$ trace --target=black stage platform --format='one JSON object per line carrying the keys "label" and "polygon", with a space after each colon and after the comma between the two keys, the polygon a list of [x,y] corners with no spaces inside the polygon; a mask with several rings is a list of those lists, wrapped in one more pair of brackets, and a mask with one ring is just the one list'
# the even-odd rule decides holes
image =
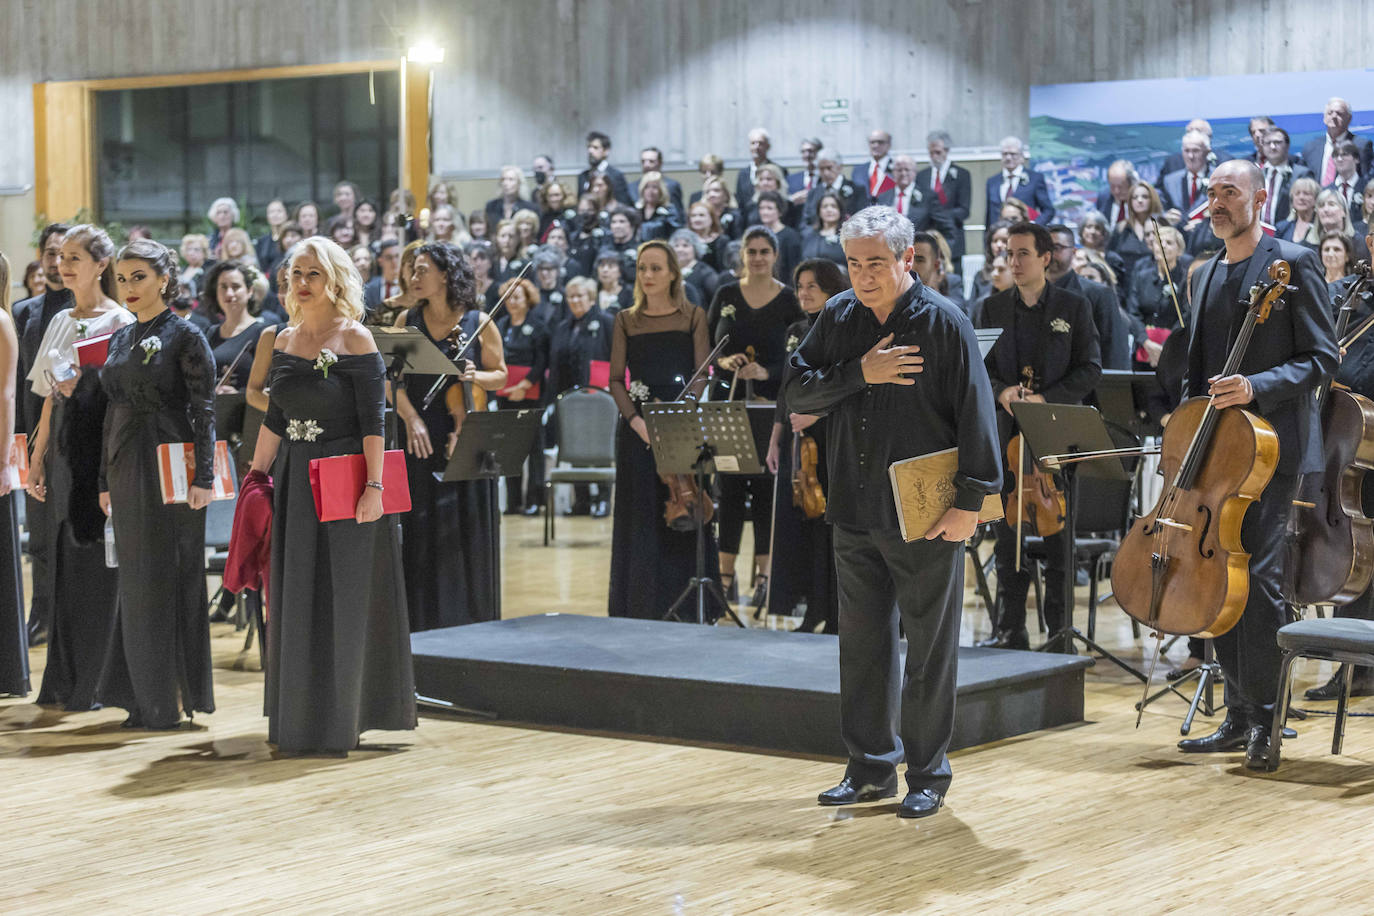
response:
{"label": "black stage platform", "polygon": [[[505,720],[733,746],[845,757],[839,729],[839,678],[837,640],[831,636],[555,614],[548,614],[416,633],[412,637],[417,693],[470,709],[492,711]],[[954,749],[1083,720],[1084,670],[1092,663],[1085,657],[961,647]]]}

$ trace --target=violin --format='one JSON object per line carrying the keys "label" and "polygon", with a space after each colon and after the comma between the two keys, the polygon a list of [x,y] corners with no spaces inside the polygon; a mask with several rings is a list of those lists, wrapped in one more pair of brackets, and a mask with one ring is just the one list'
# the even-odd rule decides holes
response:
{"label": "violin", "polygon": [[668,489],[669,495],[665,502],[664,515],[665,524],[672,530],[683,532],[693,532],[698,525],[710,523],[714,514],[714,504],[709,494],[702,489],[692,475],[682,474],[660,474],[660,479]]}
{"label": "violin", "polygon": [[[1242,546],[1240,532],[1246,508],[1260,495],[1277,468],[1279,443],[1271,423],[1240,407],[1214,408],[1210,397],[1195,397],[1181,403],[1165,428],[1161,446],[1160,469],[1167,483],[1150,513],[1134,522],[1121,542],[1112,570],[1113,593],[1124,612],[1156,633],[1213,637],[1229,630],[1242,614],[1249,594],[1249,557]],[[1252,288],[1246,316],[1220,375],[1236,375],[1256,328],[1283,302],[1292,268],[1278,259],[1268,269],[1269,282]],[[1159,653],[1151,653],[1151,670]]]}
{"label": "violin", "polygon": [[[1052,475],[1031,459],[1025,449],[1024,436],[1017,434],[1008,443],[1006,453],[1007,467],[1015,481],[1012,491],[1004,497],[1004,517],[1017,533],[1017,569],[1019,569],[1023,533],[1046,538],[1063,531],[1066,512],[1065,496],[1056,486]],[[1024,381],[1018,386],[1021,397],[1033,391],[1034,374],[1028,366],[1023,372]]]}
{"label": "violin", "polygon": [[[1322,418],[1325,464],[1321,487],[1310,502],[1295,499],[1292,523],[1295,533],[1291,600],[1298,604],[1347,604],[1363,593],[1374,579],[1374,523],[1363,514],[1362,492],[1365,473],[1374,468],[1374,401],[1343,387],[1335,387],[1329,378],[1318,390],[1317,396]],[[1358,278],[1342,300],[1336,331],[1342,350],[1350,346],[1354,338],[1346,333],[1355,302],[1371,282],[1369,263],[1361,260],[1356,269]]]}
{"label": "violin", "polygon": [[802,510],[806,519],[814,519],[822,517],[826,510],[826,498],[817,474],[818,464],[818,446],[814,437],[798,431],[793,436],[792,463],[792,484],[793,504]]}

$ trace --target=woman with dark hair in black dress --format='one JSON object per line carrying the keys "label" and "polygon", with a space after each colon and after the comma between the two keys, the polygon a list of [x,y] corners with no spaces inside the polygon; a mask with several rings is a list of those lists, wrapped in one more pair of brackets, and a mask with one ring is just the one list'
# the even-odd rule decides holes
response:
{"label": "woman with dark hair in black dress", "polygon": [[[174,255],[156,241],[133,241],[120,252],[114,268],[119,295],[138,320],[114,332],[100,380],[109,402],[103,445],[101,505],[112,517],[120,564],[116,629],[105,662],[97,697],[102,705],[122,707],[130,713],[126,726],[153,729],[177,728],[184,713],[214,712],[212,668],[204,567],[205,509],[212,495],[213,477],[215,363],[208,344],[195,327],[166,308],[177,292]],[[164,505],[156,452],[163,443],[193,443],[195,460],[184,503]]]}
{"label": "woman with dark hair in black dress", "polygon": [[463,382],[482,390],[474,393],[474,408],[483,409],[486,392],[502,388],[508,380],[501,337],[494,322],[483,323],[483,312],[476,306],[473,270],[464,252],[449,243],[428,243],[417,251],[409,288],[421,302],[398,319],[398,326],[415,327],[452,359],[462,351],[468,367],[462,376],[445,376],[431,400],[425,403],[438,377],[410,374],[395,394],[396,410],[406,429],[407,468],[413,509],[402,517],[406,585],[412,632],[500,618],[499,515],[495,480],[441,482],[434,476],[443,472],[466,413]]}
{"label": "woman with dark hair in black dress", "polygon": [[[681,274],[670,246],[661,240],[643,243],[638,252],[633,306],[615,314],[608,384],[622,415],[616,431],[616,491],[608,608],[609,616],[661,619],[695,574],[696,536],[692,530],[676,530],[667,526],[663,512],[670,491],[660,478],[649,443],[649,432],[640,408],[644,402],[677,400],[685,382],[710,353],[705,312],[686,301]],[[718,564],[714,538],[707,536],[707,576],[715,577]],[[682,612],[682,620],[694,620],[691,607]],[[698,396],[706,384],[702,378],[693,386]]]}
{"label": "woman with dark hair in black dress", "polygon": [[[231,372],[216,393],[235,393],[243,390],[247,381],[257,340],[269,323],[250,313],[251,287],[259,275],[253,267],[232,261],[221,261],[212,266],[206,276],[202,305],[218,321],[205,336],[214,355],[217,378]],[[220,430],[220,435],[226,437],[235,430]]]}
{"label": "woman with dark hair in black dress", "polygon": [[[531,311],[540,302],[537,288],[533,282],[524,278],[507,280],[502,286],[505,301],[504,312],[495,322],[502,338],[507,367],[522,367],[528,372],[524,378],[508,385],[495,400],[500,409],[536,409],[540,407],[549,355],[549,333],[546,323]],[[539,514],[543,501],[544,467],[542,430],[532,443],[527,458],[527,485],[522,488],[522,475],[517,473],[506,478],[506,514],[523,514],[531,516]],[[541,390],[535,394],[529,393],[537,386]]]}
{"label": "woman with dark hair in black dress", "polygon": [[[745,398],[752,387],[755,400],[772,401],[777,397],[787,356],[786,343],[788,326],[805,316],[791,290],[773,277],[778,250],[774,233],[762,226],[752,227],[744,233],[743,279],[719,286],[707,317],[712,341],[718,344],[726,335],[730,339],[716,360],[716,385],[712,399]],[[735,563],[746,518],[752,521],[755,563],[753,604],[760,608],[765,600],[769,570],[773,489],[772,474],[752,476],[724,475],[720,477],[720,543],[722,582],[727,594],[739,591],[735,586]],[[771,423],[755,430],[756,440],[767,441]],[[752,362],[746,353],[749,348],[755,350]]]}
{"label": "woman with dark hair in black dress", "polygon": [[[815,440],[818,458],[816,471],[823,493],[828,485],[826,458],[826,418],[789,412],[784,394],[787,372],[784,368],[784,384],[780,386],[766,461],[769,470],[776,475],[778,489],[774,503],[773,538],[780,548],[772,554],[768,601],[771,614],[791,614],[803,600],[806,604],[805,616],[797,629],[810,633],[823,624],[825,633],[838,634],[838,610],[837,587],[830,525],[823,516],[809,520],[793,502],[791,484],[794,467],[794,444],[802,433]],[[819,316],[828,300],[851,286],[842,271],[830,258],[804,260],[795,270],[794,281],[797,298],[806,315],[787,329],[786,349],[789,354],[801,343]]]}

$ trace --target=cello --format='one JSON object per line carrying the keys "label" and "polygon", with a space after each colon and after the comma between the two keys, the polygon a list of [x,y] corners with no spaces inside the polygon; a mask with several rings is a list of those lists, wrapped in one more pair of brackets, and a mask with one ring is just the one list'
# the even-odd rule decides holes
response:
{"label": "cello", "polygon": [[[1292,600],[1298,604],[1347,604],[1365,591],[1374,577],[1374,523],[1363,514],[1362,493],[1365,472],[1374,469],[1374,400],[1342,387],[1334,387],[1330,378],[1318,389],[1317,398],[1322,418],[1325,464],[1321,487],[1312,502],[1294,501],[1296,538]],[[1359,328],[1347,335],[1354,302],[1370,283],[1370,266],[1363,260],[1356,267],[1357,278],[1341,302],[1336,333],[1343,352],[1363,330]]]}
{"label": "cello", "polygon": [[[1160,467],[1166,483],[1152,511],[1132,524],[1122,541],[1113,565],[1112,582],[1115,597],[1125,613],[1154,631],[1161,642],[1164,633],[1210,638],[1230,630],[1243,612],[1249,595],[1249,555],[1243,551],[1240,534],[1246,508],[1259,496],[1277,469],[1279,442],[1271,423],[1241,407],[1213,408],[1211,397],[1197,397],[1184,401],[1173,414],[1162,438]],[[1252,288],[1246,316],[1220,375],[1236,375],[1255,331],[1283,301],[1292,268],[1278,259],[1268,267],[1269,282]],[[1152,652],[1146,691],[1159,654]]]}

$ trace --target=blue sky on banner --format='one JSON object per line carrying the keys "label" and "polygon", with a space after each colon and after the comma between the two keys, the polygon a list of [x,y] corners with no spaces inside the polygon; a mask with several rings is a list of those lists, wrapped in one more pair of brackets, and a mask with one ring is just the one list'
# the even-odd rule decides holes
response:
{"label": "blue sky on banner", "polygon": [[1179,149],[1183,128],[1192,118],[1204,117],[1213,125],[1213,150],[1241,157],[1254,151],[1247,127],[1250,117],[1266,113],[1292,136],[1292,153],[1297,156],[1306,142],[1324,133],[1322,114],[1326,100],[1337,95],[1348,99],[1353,111],[1352,132],[1374,138],[1374,69],[1056,84],[1030,87],[1030,146],[1035,169],[1044,173],[1061,218],[1077,223],[1082,207],[1091,207],[1106,184],[1106,168],[1119,157],[1133,162],[1142,178],[1153,183],[1166,157]]}

